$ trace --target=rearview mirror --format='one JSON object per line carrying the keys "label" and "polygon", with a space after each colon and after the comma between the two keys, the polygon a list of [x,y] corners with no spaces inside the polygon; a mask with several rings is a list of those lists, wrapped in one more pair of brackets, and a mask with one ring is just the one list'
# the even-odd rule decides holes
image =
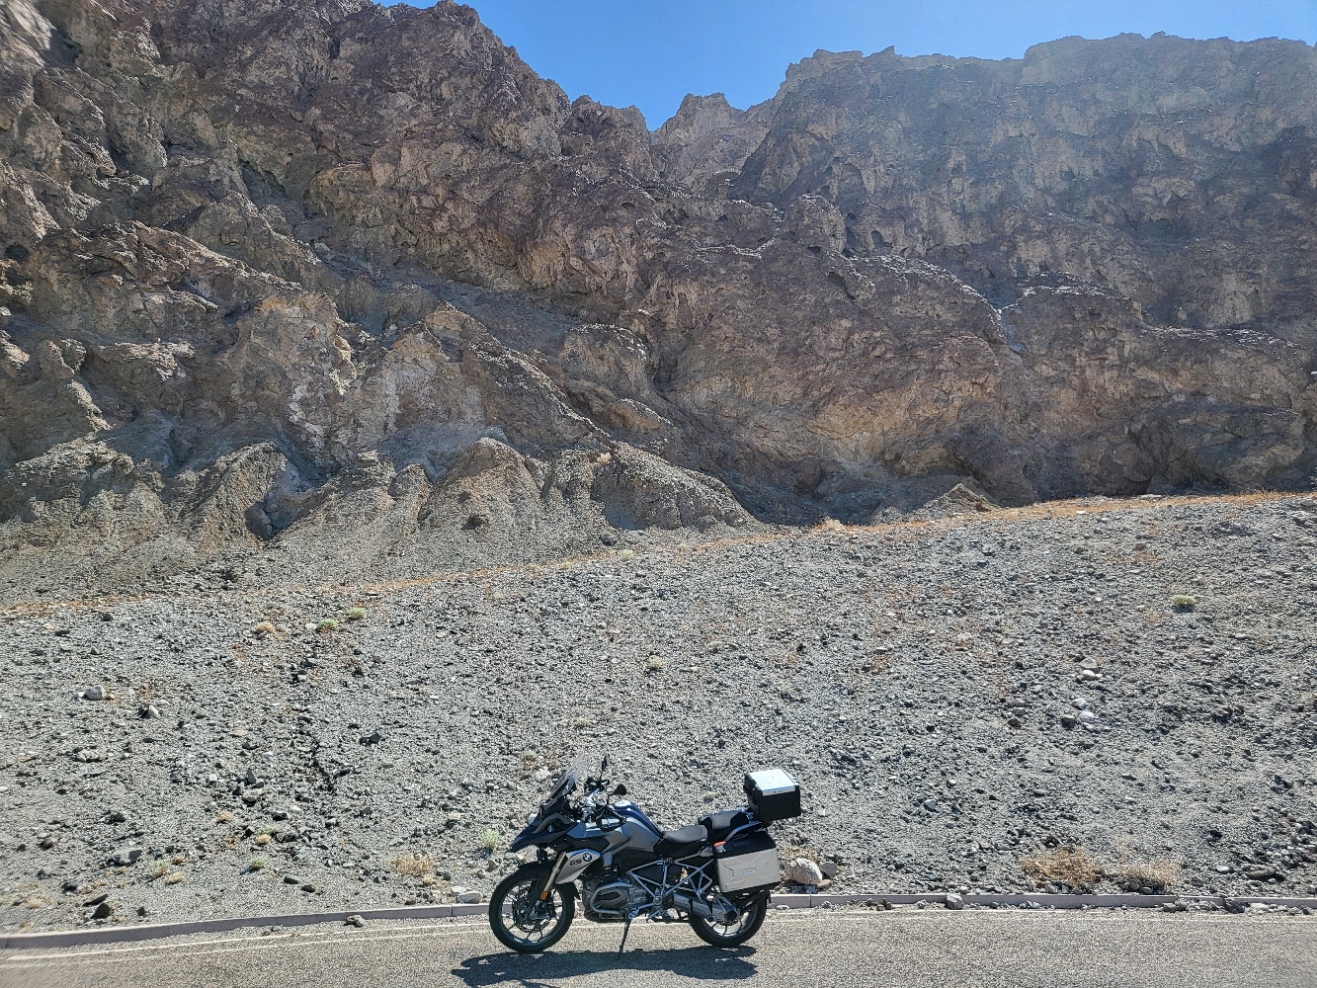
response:
{"label": "rearview mirror", "polygon": [[600,773],[601,777],[606,775],[607,770],[609,765],[609,759],[607,755],[604,755],[602,760]]}
{"label": "rearview mirror", "polygon": [[625,785],[619,783],[615,788],[612,793],[613,796],[622,796],[626,795],[628,791]]}

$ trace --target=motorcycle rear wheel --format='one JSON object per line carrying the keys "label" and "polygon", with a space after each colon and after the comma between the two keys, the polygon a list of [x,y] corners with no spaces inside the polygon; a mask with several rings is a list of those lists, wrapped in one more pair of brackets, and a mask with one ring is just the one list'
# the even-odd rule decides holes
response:
{"label": "motorcycle rear wheel", "polygon": [[766,918],[768,902],[766,898],[759,900],[741,913],[736,922],[732,924],[719,924],[695,915],[690,916],[690,923],[696,934],[701,940],[715,947],[734,947],[745,943],[757,933]]}
{"label": "motorcycle rear wheel", "polygon": [[549,867],[532,865],[520,868],[502,880],[495,889],[489,904],[488,916],[492,932],[501,943],[512,950],[523,953],[537,953],[547,949],[559,941],[567,932],[574,918],[575,904],[575,886],[568,884],[555,886],[549,898],[541,903],[538,896],[550,872]]}

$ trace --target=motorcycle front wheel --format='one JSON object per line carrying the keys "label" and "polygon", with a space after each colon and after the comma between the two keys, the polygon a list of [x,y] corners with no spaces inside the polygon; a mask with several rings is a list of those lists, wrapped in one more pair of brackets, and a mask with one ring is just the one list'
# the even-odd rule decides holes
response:
{"label": "motorcycle front wheel", "polygon": [[539,896],[550,870],[547,866],[532,865],[519,869],[501,881],[495,889],[490,901],[488,914],[492,932],[503,945],[517,952],[534,953],[548,949],[566,934],[574,918],[575,888],[570,884],[555,886],[547,900],[540,901]]}
{"label": "motorcycle front wheel", "polygon": [[694,915],[690,915],[690,923],[696,934],[705,942],[716,947],[734,947],[745,943],[757,933],[765,920],[769,900],[762,898],[741,912],[735,921],[729,924],[723,924]]}

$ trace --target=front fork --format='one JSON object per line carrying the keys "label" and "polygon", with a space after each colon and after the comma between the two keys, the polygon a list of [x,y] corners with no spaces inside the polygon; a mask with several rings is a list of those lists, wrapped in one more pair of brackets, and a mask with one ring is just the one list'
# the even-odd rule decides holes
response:
{"label": "front fork", "polygon": [[567,855],[561,852],[558,856],[550,872],[547,880],[538,897],[538,901],[542,903],[548,901],[551,896],[559,875],[563,869],[567,860]]}

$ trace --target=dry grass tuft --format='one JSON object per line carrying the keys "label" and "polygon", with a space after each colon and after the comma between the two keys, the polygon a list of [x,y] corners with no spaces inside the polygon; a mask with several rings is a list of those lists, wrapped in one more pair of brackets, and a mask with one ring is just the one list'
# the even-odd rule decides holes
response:
{"label": "dry grass tuft", "polygon": [[1064,885],[1078,892],[1092,891],[1103,877],[1103,869],[1092,855],[1080,848],[1070,847],[1057,847],[1020,860],[1021,869],[1037,884],[1050,883]]}
{"label": "dry grass tuft", "polygon": [[268,620],[259,622],[253,629],[253,632],[261,636],[268,636],[275,635],[277,630],[274,624]]}
{"label": "dry grass tuft", "polygon": [[217,817],[217,822],[223,824],[234,822],[235,817],[233,813],[226,810],[219,813]]}
{"label": "dry grass tuft", "polygon": [[1172,888],[1175,884],[1183,865],[1182,860],[1165,857],[1146,859],[1132,856],[1126,851],[1122,851],[1120,859],[1116,866],[1107,870],[1108,876],[1119,885],[1135,892],[1143,888],[1150,888],[1154,894],[1160,894]]}
{"label": "dry grass tuft", "polygon": [[185,875],[181,872],[173,872],[167,875],[166,875],[164,880],[167,885],[175,885],[182,884],[185,880]]}
{"label": "dry grass tuft", "polygon": [[417,853],[391,860],[390,864],[398,874],[408,877],[420,879],[433,878],[433,862],[429,854]]}

